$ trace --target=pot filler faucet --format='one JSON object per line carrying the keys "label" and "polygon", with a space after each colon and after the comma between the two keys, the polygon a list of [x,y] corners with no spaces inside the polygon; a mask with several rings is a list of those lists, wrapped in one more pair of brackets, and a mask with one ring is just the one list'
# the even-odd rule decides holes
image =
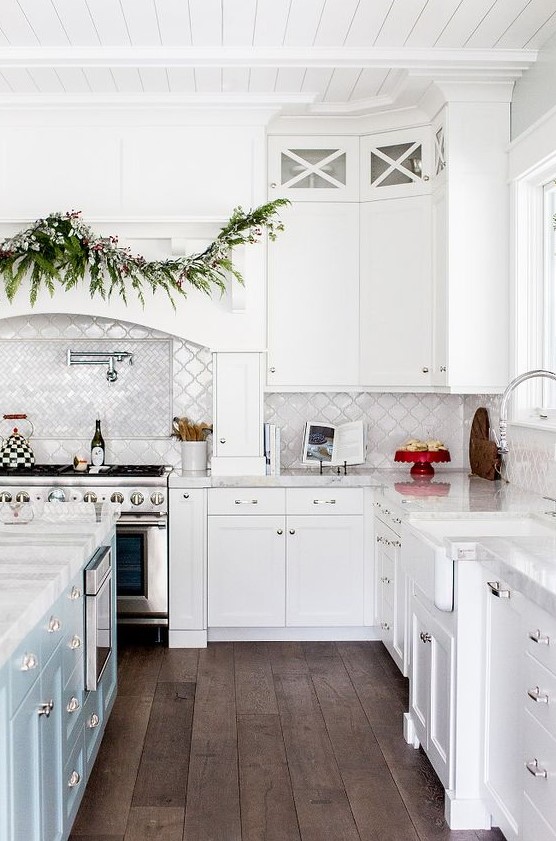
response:
{"label": "pot filler faucet", "polygon": [[505,389],[502,395],[500,407],[498,450],[498,454],[507,454],[509,451],[507,444],[507,411],[509,399],[514,390],[523,382],[529,379],[545,377],[556,381],[556,373],[548,370],[541,369],[537,369],[523,373],[512,380]]}

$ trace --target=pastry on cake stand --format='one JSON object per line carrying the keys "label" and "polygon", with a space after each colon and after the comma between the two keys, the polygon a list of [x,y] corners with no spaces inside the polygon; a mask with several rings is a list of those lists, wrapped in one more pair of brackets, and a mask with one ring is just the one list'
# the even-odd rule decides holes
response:
{"label": "pastry on cake stand", "polygon": [[450,454],[447,449],[416,451],[412,451],[400,449],[395,452],[395,462],[413,463],[410,473],[412,477],[431,478],[435,474],[433,463],[451,462]]}

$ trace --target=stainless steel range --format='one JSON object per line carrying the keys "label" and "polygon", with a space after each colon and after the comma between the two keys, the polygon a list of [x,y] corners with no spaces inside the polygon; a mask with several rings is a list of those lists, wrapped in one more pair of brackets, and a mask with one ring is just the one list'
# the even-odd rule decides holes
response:
{"label": "stainless steel range", "polygon": [[72,465],[39,465],[23,470],[0,468],[0,502],[99,502],[109,501],[121,505],[121,516],[116,525],[117,550],[116,555],[118,622],[128,624],[168,625],[168,611],[167,478],[171,468],[158,465],[110,465],[83,473],[74,470]]}

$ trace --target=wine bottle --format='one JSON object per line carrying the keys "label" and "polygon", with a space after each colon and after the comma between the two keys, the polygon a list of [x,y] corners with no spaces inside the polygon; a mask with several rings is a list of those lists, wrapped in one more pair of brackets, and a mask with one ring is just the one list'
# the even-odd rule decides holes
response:
{"label": "wine bottle", "polygon": [[103,466],[105,459],[105,443],[102,435],[100,418],[97,418],[95,432],[91,444],[91,462],[93,466]]}

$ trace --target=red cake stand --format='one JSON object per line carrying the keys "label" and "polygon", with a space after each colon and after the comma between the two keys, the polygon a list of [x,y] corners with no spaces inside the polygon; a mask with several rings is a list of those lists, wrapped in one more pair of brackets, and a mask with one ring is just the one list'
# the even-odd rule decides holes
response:
{"label": "red cake stand", "polygon": [[449,451],[445,449],[434,451],[416,451],[398,450],[395,454],[395,461],[399,462],[414,463],[410,471],[410,475],[417,477],[433,477],[435,472],[432,463],[443,462],[450,462],[451,459]]}

